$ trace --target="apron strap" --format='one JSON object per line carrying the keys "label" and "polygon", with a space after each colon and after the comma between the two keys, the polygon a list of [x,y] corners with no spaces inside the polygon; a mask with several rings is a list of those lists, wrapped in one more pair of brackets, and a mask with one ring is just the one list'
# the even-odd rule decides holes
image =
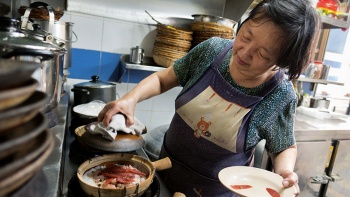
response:
{"label": "apron strap", "polygon": [[231,43],[227,45],[217,56],[213,62],[212,65],[214,68],[218,68],[221,64],[224,58],[227,54],[228,51],[232,48],[234,41],[231,41],[233,42],[229,42]]}

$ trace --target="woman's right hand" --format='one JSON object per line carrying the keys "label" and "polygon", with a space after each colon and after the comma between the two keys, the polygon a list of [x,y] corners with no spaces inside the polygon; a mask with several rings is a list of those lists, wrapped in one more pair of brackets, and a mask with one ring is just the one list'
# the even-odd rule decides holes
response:
{"label": "woman's right hand", "polygon": [[113,116],[118,113],[125,115],[126,119],[126,126],[131,126],[134,122],[134,112],[136,103],[132,101],[134,100],[133,99],[121,98],[121,99],[109,102],[106,105],[101,111],[98,116],[98,122],[103,122],[104,126],[108,126]]}

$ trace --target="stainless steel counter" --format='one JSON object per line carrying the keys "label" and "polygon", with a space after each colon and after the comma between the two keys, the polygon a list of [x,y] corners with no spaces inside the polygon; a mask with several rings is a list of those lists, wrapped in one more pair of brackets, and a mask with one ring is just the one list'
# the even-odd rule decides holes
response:
{"label": "stainless steel counter", "polygon": [[60,102],[57,107],[56,111],[58,118],[58,123],[52,128],[49,129],[54,135],[55,141],[55,145],[52,154],[48,158],[45,163],[42,169],[47,180],[47,187],[43,188],[45,191],[45,196],[50,197],[61,196],[61,186],[62,180],[61,178],[63,173],[62,166],[64,162],[64,157],[62,157],[62,153],[64,153],[64,142],[66,130],[67,120],[67,116],[69,99],[69,95],[65,93],[65,96],[61,97]]}
{"label": "stainless steel counter", "polygon": [[320,119],[311,117],[297,112],[296,116],[295,125],[294,129],[297,142],[298,141],[323,140],[342,139],[350,139],[350,115],[346,120],[345,118],[337,119]]}

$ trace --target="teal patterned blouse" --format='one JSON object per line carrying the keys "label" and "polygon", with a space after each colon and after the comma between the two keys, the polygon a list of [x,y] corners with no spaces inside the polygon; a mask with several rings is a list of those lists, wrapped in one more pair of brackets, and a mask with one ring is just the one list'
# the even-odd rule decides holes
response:
{"label": "teal patterned blouse", "polygon": [[[279,153],[295,143],[294,133],[293,129],[297,98],[292,83],[286,79],[286,76],[272,92],[265,97],[255,108],[253,112],[248,130],[248,133],[246,141],[246,150],[253,148],[261,139],[266,139],[266,150],[272,153]],[[232,40],[217,38],[211,38],[198,45],[194,48],[184,57],[176,61],[174,65],[174,70],[177,78],[183,87],[182,93],[190,87],[201,77],[204,72],[210,65],[223,48],[229,44]],[[240,91],[250,95],[257,95],[264,86],[266,84],[263,84],[253,88],[247,88],[240,86],[233,81],[228,71],[229,62],[232,55],[232,49],[231,49],[219,67],[219,71],[225,80]]]}

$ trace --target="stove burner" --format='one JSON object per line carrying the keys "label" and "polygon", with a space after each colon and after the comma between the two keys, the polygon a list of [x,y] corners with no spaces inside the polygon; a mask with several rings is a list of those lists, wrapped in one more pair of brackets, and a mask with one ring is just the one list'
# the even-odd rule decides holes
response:
{"label": "stove burner", "polygon": [[[68,187],[68,197],[82,197],[87,196],[84,192],[80,186],[79,181],[77,175],[73,176],[69,182]],[[159,197],[160,193],[160,184],[158,178],[155,176],[153,179],[153,181],[149,187],[145,192],[144,194],[139,197]]]}

